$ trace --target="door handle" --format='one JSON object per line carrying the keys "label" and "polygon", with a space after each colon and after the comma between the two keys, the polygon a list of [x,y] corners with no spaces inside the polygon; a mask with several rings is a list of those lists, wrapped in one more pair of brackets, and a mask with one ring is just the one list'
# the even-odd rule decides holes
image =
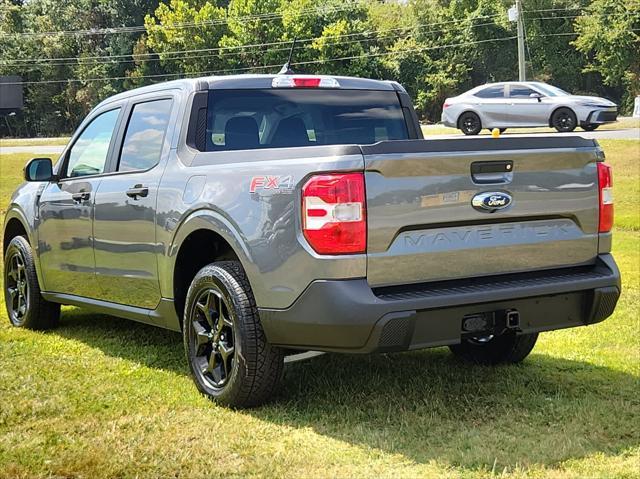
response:
{"label": "door handle", "polygon": [[149,192],[149,191],[148,187],[141,185],[143,184],[138,184],[133,187],[129,189],[128,189],[126,193],[128,197],[135,199],[139,197],[147,197]]}
{"label": "door handle", "polygon": [[73,193],[72,196],[73,201],[78,204],[83,202],[89,200],[91,196],[90,192],[80,191],[82,192]]}
{"label": "door handle", "polygon": [[483,161],[473,162],[470,169],[473,182],[477,184],[504,183],[510,183],[513,178],[513,161],[509,160],[504,161]]}

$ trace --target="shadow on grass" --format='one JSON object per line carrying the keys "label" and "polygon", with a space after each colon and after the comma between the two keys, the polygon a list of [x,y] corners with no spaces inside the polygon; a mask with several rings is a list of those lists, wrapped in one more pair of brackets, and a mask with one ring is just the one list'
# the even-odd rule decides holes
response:
{"label": "shadow on grass", "polygon": [[[444,348],[417,352],[374,356],[327,355],[287,366],[281,390],[273,404],[246,413],[273,424],[312,429],[319,434],[352,444],[403,455],[414,462],[478,468],[512,468],[534,464],[549,467],[564,461],[594,454],[617,455],[640,444],[638,380],[632,375],[600,366],[534,353],[520,365],[493,367],[472,366],[456,360]],[[123,320],[76,311],[64,313],[62,326],[53,334],[80,341],[109,355],[154,368],[188,375],[179,334]]]}

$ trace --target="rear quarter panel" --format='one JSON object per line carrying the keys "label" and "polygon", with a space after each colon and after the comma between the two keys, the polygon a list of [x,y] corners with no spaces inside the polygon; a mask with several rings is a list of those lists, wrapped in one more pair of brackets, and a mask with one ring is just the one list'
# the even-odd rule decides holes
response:
{"label": "rear quarter panel", "polygon": [[[184,145],[171,160],[163,177],[158,198],[158,241],[167,253],[161,258],[160,273],[163,296],[173,297],[172,279],[176,256],[182,241],[191,230],[209,227],[221,235],[231,244],[241,261],[250,281],[258,306],[268,308],[284,308],[289,306],[313,280],[366,277],[366,255],[332,256],[319,256],[312,251],[301,236],[300,219],[300,188],[312,173],[347,171],[363,171],[363,158],[359,148],[354,146],[338,146],[211,152],[197,152]],[[253,177],[277,178],[278,188],[273,184],[267,189],[268,179],[251,193]]]}

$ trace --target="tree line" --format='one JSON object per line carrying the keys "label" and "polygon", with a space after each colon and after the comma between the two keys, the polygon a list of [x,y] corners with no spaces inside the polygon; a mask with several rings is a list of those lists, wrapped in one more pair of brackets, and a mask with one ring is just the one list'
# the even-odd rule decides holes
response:
{"label": "tree line", "polygon": [[[517,80],[516,25],[508,20],[507,10],[513,5],[513,0],[226,0],[0,0],[0,75],[20,75],[24,87],[25,103],[24,110],[0,123],[0,136],[51,136],[70,133],[92,107],[109,95],[147,84],[188,76],[240,73],[275,73],[287,59],[292,41],[297,38],[292,67],[296,72],[360,76],[400,81],[412,95],[421,118],[431,122],[438,121],[443,100],[484,82]],[[634,97],[640,93],[640,0],[525,0],[522,14],[526,35],[527,78],[549,82],[571,92],[606,96],[620,105],[623,113],[631,112]]]}

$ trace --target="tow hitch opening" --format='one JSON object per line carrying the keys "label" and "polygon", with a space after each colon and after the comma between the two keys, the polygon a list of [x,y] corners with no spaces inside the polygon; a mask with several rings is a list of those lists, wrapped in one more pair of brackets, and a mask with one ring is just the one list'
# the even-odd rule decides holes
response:
{"label": "tow hitch opening", "polygon": [[462,319],[462,336],[471,336],[475,337],[479,335],[499,335],[503,333],[507,330],[520,330],[520,312],[516,309],[509,309],[505,310],[501,310],[485,312],[479,312],[465,315]]}
{"label": "tow hitch opening", "polygon": [[506,327],[509,329],[520,329],[520,314],[518,310],[513,309],[506,311]]}

